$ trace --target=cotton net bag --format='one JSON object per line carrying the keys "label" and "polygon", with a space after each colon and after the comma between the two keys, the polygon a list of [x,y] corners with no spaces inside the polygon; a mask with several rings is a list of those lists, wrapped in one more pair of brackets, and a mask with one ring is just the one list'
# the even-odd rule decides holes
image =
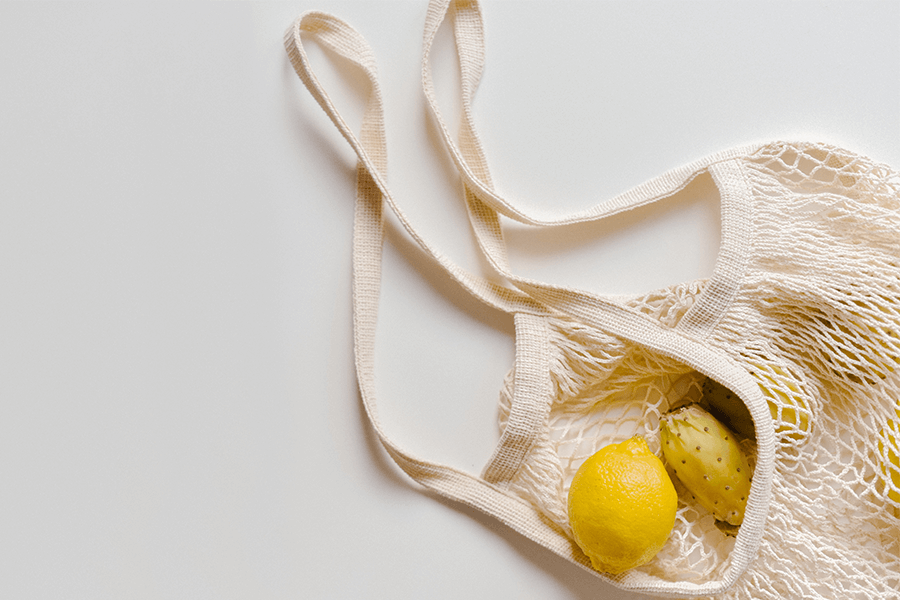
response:
{"label": "cotton net bag", "polygon": [[[362,36],[339,18],[320,12],[305,12],[285,33],[285,48],[298,75],[359,157],[353,255],[354,342],[361,397],[373,427],[389,454],[413,479],[444,496],[483,511],[541,545],[619,588],[667,597],[859,599],[900,598],[900,228],[900,174],[857,154],[822,143],[775,142],[730,149],[678,168],[581,213],[559,217],[527,214],[496,192],[469,109],[484,61],[483,25],[477,1],[433,0],[429,6],[424,35],[423,84],[428,107],[464,184],[464,199],[479,247],[504,284],[467,273],[421,237],[397,205],[386,183],[387,162],[382,103],[374,57]],[[471,474],[412,455],[392,441],[378,420],[374,380],[374,346],[385,204],[424,251],[462,287],[491,306],[515,316],[517,358],[499,393],[499,444],[481,474]],[[568,487],[581,462],[604,446],[641,434],[659,455],[659,418],[676,405],[703,400],[702,386],[710,380],[726,386],[745,407],[754,424],[754,435],[742,442],[755,468],[745,518],[735,538],[717,529],[713,517],[680,488],[676,524],[666,545],[651,562],[614,577],[594,571],[572,538],[566,508]],[[612,297],[521,278],[509,270],[500,217],[539,227],[592,221],[673,196],[699,177],[711,177],[721,197],[722,241],[713,275],[637,297]],[[365,74],[371,86],[359,136],[343,119],[311,70],[301,34],[349,60]],[[463,117],[457,136],[447,128],[435,98],[429,56],[435,34],[448,15],[453,25],[461,72]]]}

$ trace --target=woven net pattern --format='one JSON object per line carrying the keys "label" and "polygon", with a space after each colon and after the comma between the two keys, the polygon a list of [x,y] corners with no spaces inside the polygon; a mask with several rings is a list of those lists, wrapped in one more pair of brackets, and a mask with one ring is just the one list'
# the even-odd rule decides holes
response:
{"label": "woven net pattern", "polygon": [[[574,475],[584,460],[606,445],[621,442],[635,435],[642,435],[654,453],[662,457],[659,444],[660,416],[677,404],[700,400],[703,376],[681,363],[568,320],[552,319],[550,325],[554,355],[550,371],[555,394],[544,435],[532,451],[509,488],[539,508],[545,516],[571,536],[566,507],[568,489]],[[723,570],[734,540],[716,529],[713,515],[689,499],[690,495],[673,476],[680,497],[675,526],[667,544],[651,563],[640,568],[650,575],[676,580],[705,580]],[[706,283],[698,281],[630,299],[627,304],[674,327]],[[511,406],[511,378],[501,394],[500,411],[501,427],[506,422]],[[746,449],[752,457],[754,447],[750,443]]]}
{"label": "woven net pattern", "polygon": [[[742,162],[751,189],[752,241],[748,265],[739,291],[706,340],[746,368],[758,380],[773,417],[778,445],[772,501],[761,547],[755,561],[724,598],[747,600],[793,598],[900,598],[900,216],[900,176],[884,166],[828,145],[770,144]],[[701,400],[703,376],[675,361],[566,319],[551,319],[553,402],[542,436],[509,489],[538,508],[545,517],[570,534],[566,511],[567,489],[581,462],[602,447],[641,434],[659,456],[659,417],[678,403]],[[680,497],[675,527],[667,544],[651,563],[638,568],[648,575],[675,581],[705,581],[722,574],[735,540],[716,529],[713,516],[693,501],[673,476]],[[701,280],[630,299],[627,304],[674,328],[707,282]],[[501,429],[509,413],[512,381],[509,377],[500,398]],[[755,447],[750,439],[743,443],[752,463]]]}
{"label": "woven net pattern", "polygon": [[754,249],[741,293],[709,340],[727,350],[759,379],[775,419],[780,449],[776,456],[774,493],[765,535],[755,563],[726,597],[739,599],[812,598],[900,598],[900,467],[897,432],[900,408],[900,176],[883,165],[831,146],[781,143],[766,147],[745,164],[753,193]]}

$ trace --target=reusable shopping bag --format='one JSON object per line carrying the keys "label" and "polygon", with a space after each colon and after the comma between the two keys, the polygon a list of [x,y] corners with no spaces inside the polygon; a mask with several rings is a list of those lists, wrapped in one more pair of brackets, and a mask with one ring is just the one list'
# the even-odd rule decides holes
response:
{"label": "reusable shopping bag", "polygon": [[[293,69],[359,156],[353,250],[354,345],[359,384],[367,415],[388,453],[411,478],[442,495],[485,512],[539,544],[621,588],[668,597],[710,596],[749,599],[816,598],[896,598],[900,589],[900,243],[900,177],[893,169],[843,149],[822,143],[778,141],[730,149],[673,170],[585,211],[553,218],[526,213],[496,191],[472,118],[471,105],[484,62],[483,23],[476,0],[431,0],[425,25],[423,69],[424,96],[464,187],[464,200],[481,251],[505,283],[499,284],[465,271],[422,238],[401,210],[386,183],[386,149],[382,103],[374,57],[362,36],[339,18],[320,12],[306,12],[286,31],[285,44]],[[515,317],[516,359],[499,393],[499,443],[481,474],[473,474],[413,456],[393,442],[378,420],[374,381],[374,348],[385,204],[420,247],[471,295]],[[651,562],[614,577],[596,572],[572,538],[565,505],[568,486],[580,463],[601,447],[640,434],[659,455],[659,418],[677,403],[698,398],[707,377],[727,387],[745,405],[754,422],[755,438],[744,442],[755,467],[744,520],[736,537],[725,536],[710,514],[681,494],[675,527],[665,547]],[[634,297],[614,297],[526,279],[511,272],[503,239],[502,217],[541,228],[593,221],[671,197],[699,177],[711,177],[721,197],[721,245],[712,276]],[[371,85],[359,136],[342,118],[310,68],[301,33],[357,65]],[[429,58],[436,31],[450,17],[460,61],[463,117],[458,135],[452,134],[437,106]]]}

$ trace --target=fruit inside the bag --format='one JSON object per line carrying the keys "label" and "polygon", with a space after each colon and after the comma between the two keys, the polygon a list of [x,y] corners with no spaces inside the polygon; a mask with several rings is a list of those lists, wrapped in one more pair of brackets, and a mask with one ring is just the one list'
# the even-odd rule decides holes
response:
{"label": "fruit inside the bag", "polygon": [[[803,393],[796,381],[786,369],[777,365],[751,363],[753,368],[750,372],[757,380],[765,398],[771,415],[775,422],[775,432],[795,441],[802,441],[811,430],[810,411]],[[702,388],[702,402],[708,406],[710,412],[743,438],[755,440],[755,428],[748,409],[734,392],[710,378],[705,378]]]}
{"label": "fruit inside the bag", "polygon": [[885,379],[900,363],[898,352],[900,340],[896,331],[898,298],[872,296],[866,301],[855,300],[849,303],[845,314],[852,317],[845,322],[830,319],[820,315],[815,318],[819,326],[819,332],[829,337],[828,347],[831,352],[830,361],[837,366],[839,373],[856,383],[876,384],[879,379]]}
{"label": "fruit inside the bag", "polygon": [[735,432],[746,439],[755,439],[755,427],[749,411],[741,399],[731,390],[711,378],[707,377],[702,384],[702,400],[709,408],[711,413]]}
{"label": "fruit inside the bag", "polygon": [[700,505],[713,514],[719,523],[719,529],[733,536],[743,521],[745,508],[751,485],[752,474],[748,461],[733,432],[708,412],[695,403],[665,414],[660,424],[660,436],[664,457],[674,473]]}
{"label": "fruit inside the bag", "polygon": [[617,574],[649,562],[665,544],[674,526],[677,504],[677,493],[662,461],[652,453],[643,437],[636,436],[619,444],[607,445],[587,459],[575,474],[568,494],[568,514],[575,541],[590,559],[594,568],[598,571]]}
{"label": "fruit inside the bag", "polygon": [[770,413],[775,421],[775,429],[777,434],[783,434],[792,439],[799,440],[805,438],[810,429],[810,411],[806,400],[795,378],[783,367],[776,365],[753,364],[754,369],[749,372],[757,379],[768,404]]}
{"label": "fruit inside the bag", "polygon": [[[878,448],[879,454],[882,458],[882,472],[885,477],[886,484],[890,485],[888,495],[892,501],[900,503],[900,467],[900,456],[897,449],[900,442],[900,410],[896,410],[897,419],[889,421],[888,426],[879,433]],[[887,454],[885,461],[884,457],[886,450]]]}

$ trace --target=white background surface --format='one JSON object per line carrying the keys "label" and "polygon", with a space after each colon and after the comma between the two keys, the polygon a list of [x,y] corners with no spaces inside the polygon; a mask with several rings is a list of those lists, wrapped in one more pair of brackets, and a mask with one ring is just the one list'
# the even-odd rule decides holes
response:
{"label": "white background surface", "polygon": [[[372,436],[361,412],[353,371],[350,320],[350,247],[354,156],[290,71],[281,43],[282,32],[303,9],[322,9],[343,16],[367,37],[379,62],[385,92],[392,189],[423,234],[465,266],[480,269],[452,171],[426,116],[418,78],[425,2],[315,0],[277,3],[0,3],[0,597],[21,599],[242,598],[574,598],[633,599],[478,514],[425,494],[390,463]],[[900,2],[517,2],[485,0],[487,67],[474,110],[498,187],[525,207],[566,212],[591,205],[665,171],[726,147],[773,138],[820,138],[900,166]],[[392,227],[386,248],[378,363],[383,422],[399,442],[418,454],[478,473],[497,439],[495,402],[500,383],[513,358],[512,321],[469,299]],[[718,242],[716,197],[702,195],[593,225],[549,232],[509,229],[513,267],[526,275],[607,292],[638,292],[711,273]],[[318,71],[353,124],[360,114],[359,85],[351,71],[310,47]],[[445,114],[454,114],[453,49],[445,34],[434,57]]]}

